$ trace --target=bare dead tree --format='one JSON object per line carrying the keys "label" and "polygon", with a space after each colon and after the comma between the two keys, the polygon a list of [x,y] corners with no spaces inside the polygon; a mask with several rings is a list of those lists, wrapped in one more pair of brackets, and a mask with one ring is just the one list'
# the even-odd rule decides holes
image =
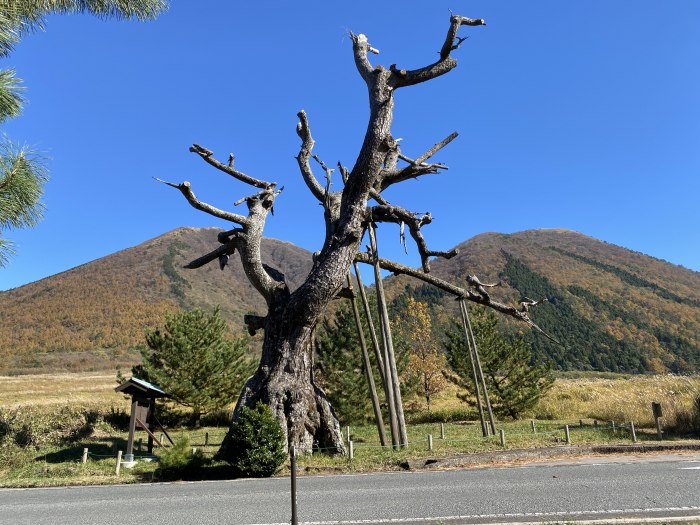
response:
{"label": "bare dead tree", "polygon": [[[300,450],[309,450],[316,446],[342,453],[344,449],[340,426],[326,397],[312,380],[312,336],[314,328],[328,305],[341,291],[352,261],[373,263],[369,254],[357,252],[369,222],[397,223],[402,230],[407,227],[418,248],[423,272],[380,259],[380,266],[395,272],[428,276],[430,257],[452,257],[456,252],[429,251],[421,229],[433,220],[429,214],[416,214],[388,202],[380,193],[395,184],[446,169],[442,164],[428,161],[458,135],[453,133],[414,159],[403,154],[391,133],[395,91],[440,77],[456,67],[457,62],[451,55],[465,39],[457,35],[461,27],[485,25],[483,20],[451,15],[448,31],[436,62],[416,70],[408,70],[392,65],[388,68],[371,64],[367,54],[378,52],[363,34],[350,34],[355,64],[367,87],[370,107],[369,121],[362,146],[352,169],[337,165],[344,185],[341,191],[331,191],[331,178],[334,171],[313,154],[314,141],[306,113],[298,112],[297,132],[302,142],[297,159],[302,178],[311,193],[323,205],[326,230],[325,240],[304,283],[292,294],[281,272],[262,263],[260,251],[263,227],[281,191],[276,182],[255,178],[235,168],[232,154],[227,163],[218,161],[211,150],[196,144],[189,149],[219,171],[253,187],[254,193],[238,201],[236,205],[245,204],[248,213],[240,214],[222,210],[199,200],[188,182],[168,185],[178,189],[193,207],[234,224],[233,228],[218,235],[220,246],[189,264],[187,268],[197,268],[214,261],[222,261],[238,252],[247,277],[267,303],[267,315],[249,315],[244,319],[251,333],[264,329],[262,354],[258,370],[248,381],[240,395],[234,417],[242,407],[262,401],[270,405],[286,433],[288,443]],[[438,279],[428,281],[458,296],[490,307],[531,324],[526,311],[493,301],[489,295],[459,288]],[[312,167],[312,159],[324,170],[324,184],[317,178]],[[225,456],[227,444],[225,439],[221,452]]]}

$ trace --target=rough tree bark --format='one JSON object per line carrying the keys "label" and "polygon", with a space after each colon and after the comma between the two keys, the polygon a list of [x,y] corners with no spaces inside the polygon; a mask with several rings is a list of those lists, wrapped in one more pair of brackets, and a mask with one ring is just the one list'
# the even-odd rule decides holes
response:
{"label": "rough tree bark", "polygon": [[[314,384],[312,366],[312,342],[314,328],[329,303],[342,292],[342,286],[353,261],[371,263],[367,254],[357,253],[368,224],[372,222],[392,222],[400,225],[402,234],[406,225],[417,245],[424,273],[429,271],[429,258],[435,256],[450,257],[456,253],[429,251],[420,229],[432,220],[430,214],[418,215],[388,203],[380,193],[394,184],[427,174],[437,173],[447,166],[426,161],[456,137],[453,133],[414,160],[402,154],[391,133],[394,105],[394,92],[398,89],[424,82],[448,73],[458,64],[451,54],[464,41],[456,35],[462,25],[477,26],[485,24],[483,20],[451,15],[448,31],[436,62],[417,70],[404,70],[393,65],[387,69],[370,63],[368,53],[379,53],[369,44],[367,36],[351,34],[355,64],[368,89],[370,112],[368,126],[360,152],[351,171],[338,163],[344,185],[342,191],[331,192],[332,170],[312,152],[314,143],[306,114],[300,111],[297,132],[302,142],[297,159],[303,180],[316,199],[323,205],[326,225],[326,237],[321,251],[315,254],[313,267],[303,284],[291,294],[281,273],[261,262],[260,245],[264,223],[281,191],[276,184],[249,176],[234,167],[234,155],[230,154],[228,163],[218,162],[210,150],[195,144],[189,149],[215,168],[260,191],[235,203],[247,205],[248,213],[243,215],[221,210],[197,199],[188,182],[177,184],[161,181],[178,189],[193,207],[237,225],[232,230],[218,234],[219,247],[189,264],[187,268],[196,268],[217,260],[223,269],[229,257],[238,252],[248,279],[266,301],[268,311],[266,316],[246,316],[245,321],[251,333],[264,329],[264,341],[259,368],[246,384],[240,396],[234,418],[242,406],[262,401],[270,405],[286,433],[288,445],[294,445],[299,450],[309,450],[315,446],[340,453],[344,451],[342,435],[335,415],[323,392]],[[480,294],[447,283],[442,288],[466,299],[485,304],[520,319],[528,320],[526,312],[491,301]],[[324,185],[316,178],[311,165],[312,159],[319,164],[325,175]],[[382,268],[391,267],[393,263],[381,260]],[[407,165],[398,167],[399,159]],[[402,272],[395,264],[392,270]],[[367,205],[373,199],[377,205]]]}

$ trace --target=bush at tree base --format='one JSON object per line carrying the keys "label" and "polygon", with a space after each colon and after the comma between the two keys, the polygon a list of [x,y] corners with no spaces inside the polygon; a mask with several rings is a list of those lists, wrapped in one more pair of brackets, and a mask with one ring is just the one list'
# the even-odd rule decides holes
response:
{"label": "bush at tree base", "polygon": [[189,438],[185,436],[178,437],[173,446],[164,449],[159,458],[159,467],[162,475],[166,478],[175,478],[194,473],[202,467],[205,461],[203,454],[200,450],[193,451]]}
{"label": "bush at tree base", "polygon": [[228,434],[226,446],[220,453],[220,458],[228,462],[232,465],[234,473],[237,477],[269,477],[275,473],[287,458],[284,441],[284,434],[278,421],[273,414],[271,408],[260,401],[255,408],[243,407],[238,418],[233,422]]}

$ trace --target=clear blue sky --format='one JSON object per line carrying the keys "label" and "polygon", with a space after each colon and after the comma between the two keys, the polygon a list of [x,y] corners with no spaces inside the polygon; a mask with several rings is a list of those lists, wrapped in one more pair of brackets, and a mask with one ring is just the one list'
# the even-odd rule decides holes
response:
{"label": "clear blue sky", "polygon": [[[445,173],[405,183],[387,195],[395,203],[418,212],[432,211],[435,221],[424,230],[432,249],[446,249],[484,231],[512,232],[545,227],[568,228],[700,271],[700,1],[599,1],[358,1],[350,2],[173,2],[170,11],[153,23],[102,21],[86,16],[51,17],[45,31],[26,37],[2,67],[14,67],[26,83],[28,103],[24,115],[3,128],[14,141],[35,146],[50,158],[45,220],[34,229],[5,233],[18,244],[18,253],[0,273],[0,290],[19,286],[139,243],[180,226],[224,226],[223,222],[190,208],[178,192],[153,181],[154,176],[177,182],[189,180],[198,196],[224,209],[251,190],[209,167],[187,149],[193,141],[212,149],[223,160],[233,150],[240,170],[286,185],[265,233],[315,251],[320,247],[323,231],[321,210],[303,185],[294,158],[300,145],[295,130],[297,111],[306,109],[317,144],[315,150],[327,163],[352,165],[363,137],[368,111],[365,87],[354,67],[347,31],[366,34],[380,53],[372,62],[414,69],[435,60],[448,26],[449,8],[465,16],[486,18],[488,26],[461,30],[469,38],[455,54],[460,66],[441,79],[397,93],[394,136],[403,138],[403,152],[414,157],[456,129],[461,136],[434,159],[451,166]],[[420,263],[413,247],[402,257],[396,230],[389,225],[382,227],[382,253],[416,266]]]}

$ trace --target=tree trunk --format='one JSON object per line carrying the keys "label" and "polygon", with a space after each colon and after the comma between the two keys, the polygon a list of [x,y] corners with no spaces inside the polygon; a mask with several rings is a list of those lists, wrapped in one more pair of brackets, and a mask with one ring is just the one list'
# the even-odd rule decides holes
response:
{"label": "tree trunk", "polygon": [[[260,401],[269,405],[278,419],[285,434],[287,446],[294,445],[298,451],[310,452],[317,449],[336,454],[345,453],[341,429],[336,415],[323,391],[315,385],[313,377],[312,358],[313,327],[295,323],[292,316],[285,315],[285,309],[278,309],[279,314],[271,315],[266,327],[261,360],[256,373],[248,380],[241,393],[233,416],[235,420],[243,406],[253,407]],[[228,437],[222,443],[221,454],[225,457]]]}

